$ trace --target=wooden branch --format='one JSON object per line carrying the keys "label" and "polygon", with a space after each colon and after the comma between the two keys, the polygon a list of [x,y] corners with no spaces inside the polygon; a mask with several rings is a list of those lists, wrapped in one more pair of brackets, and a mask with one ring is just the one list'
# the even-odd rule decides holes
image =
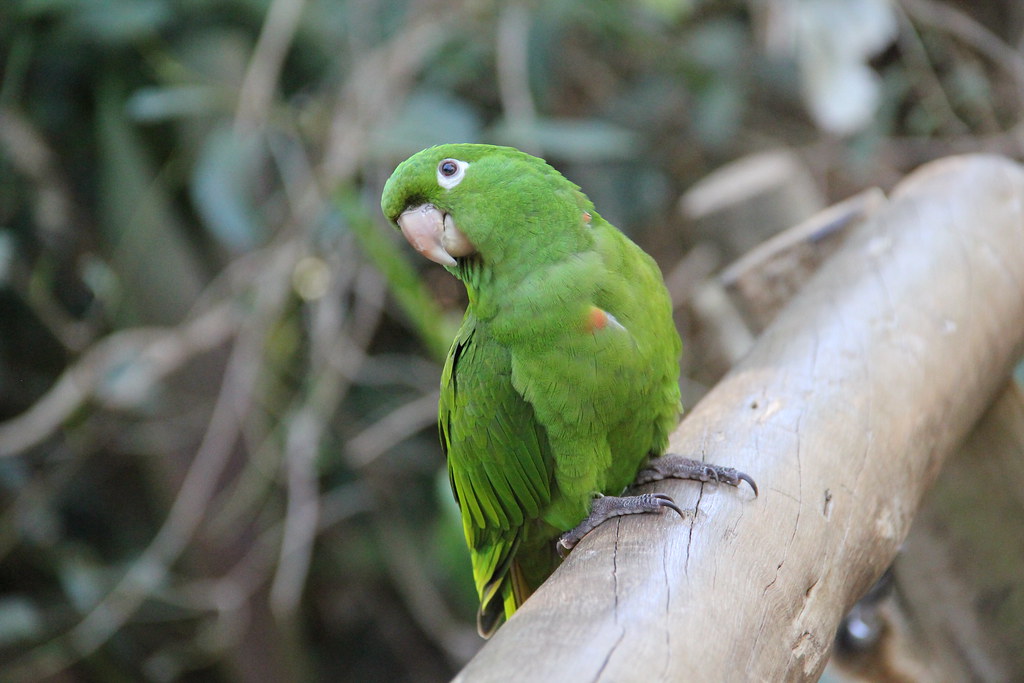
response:
{"label": "wooden branch", "polygon": [[911,523],[921,497],[938,472],[946,455],[962,440],[1005,381],[1024,347],[1024,170],[999,157],[969,156],[946,159],[922,168],[903,182],[873,218],[861,225],[764,332],[751,351],[689,414],[673,437],[672,450],[740,468],[755,477],[762,491],[756,500],[745,491],[686,482],[662,482],[655,487],[696,511],[688,524],[673,516],[634,516],[607,523],[586,537],[557,571],[459,674],[461,681],[774,680],[815,679],[824,667],[837,625],[848,608],[890,564]]}
{"label": "wooden branch", "polygon": [[712,386],[751,349],[756,338],[828,258],[832,256],[859,225],[870,218],[887,200],[879,188],[871,188],[815,214],[802,222],[774,235],[733,262],[716,276],[705,278],[690,300],[690,312],[696,322],[696,335],[691,341],[694,355],[702,360],[697,379]]}

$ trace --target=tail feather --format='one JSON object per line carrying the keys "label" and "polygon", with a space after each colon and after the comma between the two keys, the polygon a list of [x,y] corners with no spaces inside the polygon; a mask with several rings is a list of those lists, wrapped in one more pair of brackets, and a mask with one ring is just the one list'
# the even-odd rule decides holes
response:
{"label": "tail feather", "polygon": [[508,619],[529,596],[532,590],[526,581],[522,570],[518,562],[513,561],[506,572],[486,586],[477,615],[477,626],[479,634],[484,638],[489,638],[504,621]]}

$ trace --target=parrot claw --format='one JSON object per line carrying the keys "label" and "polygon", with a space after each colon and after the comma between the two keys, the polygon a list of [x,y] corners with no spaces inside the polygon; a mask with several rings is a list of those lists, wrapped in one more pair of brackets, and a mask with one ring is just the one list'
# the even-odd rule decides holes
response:
{"label": "parrot claw", "polygon": [[687,479],[705,482],[714,482],[738,487],[741,481],[746,481],[757,498],[758,488],[752,477],[731,467],[716,465],[672,454],[667,454],[651,460],[647,467],[639,472],[634,483],[638,485],[662,480],[668,478]]}
{"label": "parrot claw", "polygon": [[685,519],[686,514],[669,495],[658,493],[646,493],[633,496],[600,496],[594,499],[590,513],[579,525],[562,535],[557,542],[558,553],[563,558],[567,556],[570,550],[588,533],[605,521],[623,515],[643,513],[661,513],[669,508]]}

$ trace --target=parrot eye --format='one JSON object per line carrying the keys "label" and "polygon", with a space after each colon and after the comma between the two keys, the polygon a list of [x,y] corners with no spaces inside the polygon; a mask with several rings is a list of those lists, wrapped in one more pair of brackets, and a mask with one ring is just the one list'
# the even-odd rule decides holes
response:
{"label": "parrot eye", "polygon": [[437,171],[437,181],[439,185],[447,189],[452,189],[461,182],[469,165],[467,162],[449,158],[441,161],[438,166]]}

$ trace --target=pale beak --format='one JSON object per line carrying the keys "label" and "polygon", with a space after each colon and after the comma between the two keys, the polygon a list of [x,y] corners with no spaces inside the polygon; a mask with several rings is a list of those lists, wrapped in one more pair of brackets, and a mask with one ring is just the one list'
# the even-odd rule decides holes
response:
{"label": "pale beak", "polygon": [[451,216],[443,213],[432,204],[427,203],[414,207],[408,208],[398,217],[397,222],[405,238],[416,250],[427,258],[444,266],[450,267],[456,265],[455,257],[465,256],[475,252],[475,248],[462,232],[458,230]]}

